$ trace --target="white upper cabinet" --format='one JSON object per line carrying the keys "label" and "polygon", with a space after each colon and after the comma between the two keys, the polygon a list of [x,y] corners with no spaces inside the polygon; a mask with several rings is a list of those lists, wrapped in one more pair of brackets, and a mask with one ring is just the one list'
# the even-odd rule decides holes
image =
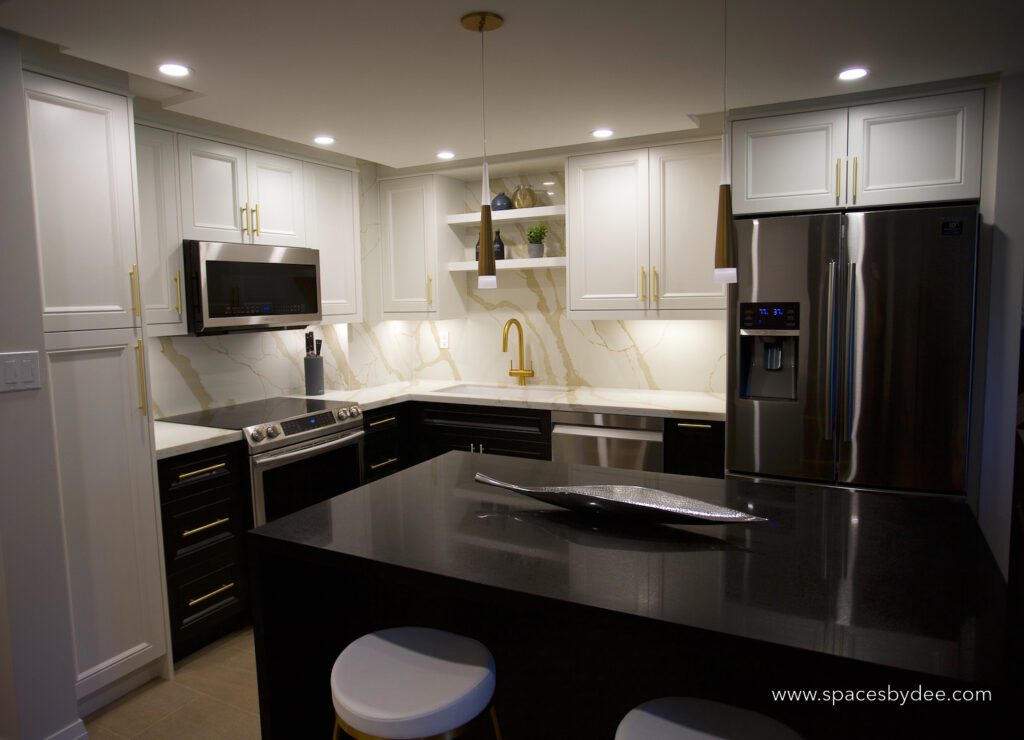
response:
{"label": "white upper cabinet", "polygon": [[251,241],[250,213],[247,195],[246,151],[241,148],[187,136],[178,135],[178,148],[181,201],[181,233],[183,239],[237,243]]}
{"label": "white upper cabinet", "polygon": [[863,206],[979,198],[982,140],[983,90],[966,92],[849,108],[849,149],[851,181],[848,205]]}
{"label": "white upper cabinet", "polygon": [[717,140],[651,148],[649,161],[650,183],[651,308],[675,318],[674,310],[705,309],[726,309],[726,286],[713,280],[714,256],[717,222],[717,206],[721,169],[721,142]]}
{"label": "white upper cabinet", "polygon": [[303,187],[303,162],[292,159],[250,150],[246,154],[246,161],[250,215],[249,226],[253,244],[284,246],[311,246],[306,244]]}
{"label": "white upper cabinet", "polygon": [[733,209],[735,214],[823,209],[833,208],[845,202],[844,187],[845,180],[844,163],[847,151],[847,109],[842,109],[740,121],[732,123],[733,159],[732,163]]}
{"label": "white upper cabinet", "polygon": [[463,249],[462,244],[446,223],[448,214],[457,212],[463,208],[464,185],[459,181],[435,175],[422,175],[381,181],[379,185],[379,202],[381,226],[381,275],[382,309],[385,318],[451,318],[465,315],[464,302],[447,267],[447,262],[460,259]]}
{"label": "white upper cabinet", "polygon": [[976,90],[846,108],[733,122],[733,207],[736,214],[815,210],[975,199],[980,198],[982,134],[984,91]]}
{"label": "white upper cabinet", "polygon": [[41,264],[44,331],[61,331],[133,327],[138,309],[133,176],[129,107],[125,97],[25,72],[33,187]]}
{"label": "white upper cabinet", "polygon": [[306,229],[307,246],[320,250],[321,288],[323,323],[362,321],[361,285],[361,261],[357,174],[349,171],[307,162],[303,164]]}
{"label": "white upper cabinet", "polygon": [[603,310],[643,313],[648,305],[649,253],[648,149],[641,149],[569,158],[567,174],[567,240],[570,311]]}
{"label": "white upper cabinet", "polygon": [[721,164],[721,142],[717,139],[662,147],[571,157],[567,166],[567,232],[569,316],[574,319],[706,318],[719,315],[726,307],[724,287],[713,280],[717,201]]}
{"label": "white upper cabinet", "polygon": [[184,307],[183,270],[176,171],[177,163],[175,135],[170,132],[143,126],[135,126],[140,233],[139,238],[139,264],[145,321],[151,327],[150,336],[187,333]]}

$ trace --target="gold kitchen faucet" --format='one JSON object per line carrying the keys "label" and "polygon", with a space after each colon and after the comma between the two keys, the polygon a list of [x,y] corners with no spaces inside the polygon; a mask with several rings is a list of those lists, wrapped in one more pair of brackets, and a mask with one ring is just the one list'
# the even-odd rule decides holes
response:
{"label": "gold kitchen faucet", "polygon": [[510,318],[506,323],[504,327],[502,345],[502,352],[508,352],[508,340],[510,327],[515,326],[518,330],[518,352],[519,368],[513,368],[511,359],[510,364],[509,376],[517,378],[518,385],[526,385],[526,378],[534,376],[534,370],[525,368],[524,351],[524,342],[523,329],[519,321],[514,318]]}

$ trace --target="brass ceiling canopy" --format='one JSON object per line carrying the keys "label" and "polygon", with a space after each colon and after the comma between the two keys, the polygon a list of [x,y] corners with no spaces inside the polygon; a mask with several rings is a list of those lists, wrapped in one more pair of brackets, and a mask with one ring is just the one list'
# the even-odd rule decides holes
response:
{"label": "brass ceiling canopy", "polygon": [[477,11],[463,16],[460,20],[462,26],[467,30],[474,32],[484,32],[496,30],[502,26],[504,21],[502,16],[495,13],[484,11]]}

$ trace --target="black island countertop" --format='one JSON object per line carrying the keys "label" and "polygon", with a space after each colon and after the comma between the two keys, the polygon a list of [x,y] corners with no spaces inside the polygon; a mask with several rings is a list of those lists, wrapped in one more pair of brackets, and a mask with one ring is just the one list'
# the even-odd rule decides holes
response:
{"label": "black island countertop", "polygon": [[[632,634],[694,635],[730,650],[766,644],[780,656],[816,654],[841,660],[825,666],[869,665],[974,685],[1001,686],[1007,679],[1006,585],[965,501],[955,497],[844,490],[733,479],[715,480],[452,452],[256,529],[250,535],[254,581],[267,581],[256,600],[257,613],[271,604],[275,558],[286,558],[294,574],[296,560],[321,569],[343,568],[355,594],[360,573],[372,601],[393,581],[408,596],[405,610],[411,620],[432,594],[500,605],[489,619],[504,619],[522,599],[578,610],[566,614],[616,615],[616,627]],[[658,488],[756,514],[769,521],[735,525],[626,525],[612,518],[568,513],[529,498],[475,483],[475,472],[526,485],[635,484]],[[282,623],[256,614],[257,645],[271,653],[269,625]],[[382,607],[352,630],[401,619]],[[261,666],[261,701],[270,672]],[[423,613],[423,622],[437,615],[436,605]]]}

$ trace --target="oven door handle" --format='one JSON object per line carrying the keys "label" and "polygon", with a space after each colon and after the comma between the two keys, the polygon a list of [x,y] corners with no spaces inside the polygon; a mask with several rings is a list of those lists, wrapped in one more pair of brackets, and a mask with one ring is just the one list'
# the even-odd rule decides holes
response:
{"label": "oven door handle", "polygon": [[292,451],[274,454],[270,453],[252,458],[254,471],[269,467],[275,467],[281,463],[302,460],[333,449],[358,442],[364,435],[364,431],[360,429],[351,433],[327,442]]}

